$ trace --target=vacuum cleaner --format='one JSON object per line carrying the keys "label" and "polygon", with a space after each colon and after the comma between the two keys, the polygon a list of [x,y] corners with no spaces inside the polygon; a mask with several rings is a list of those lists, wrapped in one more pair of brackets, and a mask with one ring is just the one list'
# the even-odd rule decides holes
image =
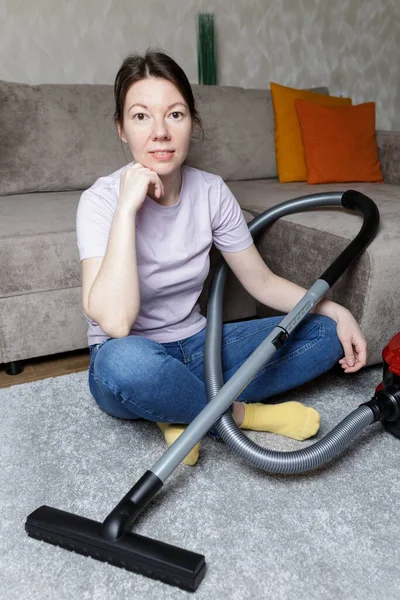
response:
{"label": "vacuum cleaner", "polygon": [[277,452],[257,445],[236,425],[229,407],[301,322],[305,316],[374,238],[379,225],[379,210],[370,198],[355,190],[345,192],[312,194],[284,202],[264,212],[251,221],[248,226],[253,238],[269,224],[286,215],[322,207],[340,207],[363,215],[363,224],[357,235],[306,293],[293,309],[263,341],[229,380],[224,384],[221,363],[222,305],[224,285],[229,268],[222,257],[215,270],[209,292],[205,346],[205,378],[208,404],[155,464],[151,469],[147,470],[106,517],[102,523],[45,505],[38,508],[27,517],[25,528],[29,536],[173,585],[192,592],[197,589],[206,572],[206,563],[203,555],[134,533],[131,529],[133,523],[185,457],[208,432],[214,424],[225,443],[244,460],[268,473],[295,474],[315,469],[338,454],[366,427],[379,420],[388,431],[400,439],[400,333],[395,336],[384,350],[384,371],[383,380],[370,401],[360,405],[323,438],[312,445],[297,451]]}

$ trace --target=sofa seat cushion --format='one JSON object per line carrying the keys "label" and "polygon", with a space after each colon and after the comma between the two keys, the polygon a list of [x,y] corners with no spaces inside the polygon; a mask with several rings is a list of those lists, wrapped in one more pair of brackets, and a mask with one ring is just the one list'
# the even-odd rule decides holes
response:
{"label": "sofa seat cushion", "polygon": [[[355,189],[370,197],[378,206],[381,219],[378,233],[371,243],[338,280],[326,296],[348,308],[357,320],[369,343],[368,364],[379,363],[382,350],[389,340],[400,328],[400,314],[398,309],[397,290],[400,279],[400,261],[395,260],[399,253],[400,187],[395,185],[374,183],[340,184],[323,184],[314,187],[303,183],[280,184],[277,180],[226,182],[242,207],[256,216],[272,206],[290,199],[320,192],[338,192]],[[362,216],[340,208],[323,208],[285,216],[269,226],[256,237],[256,244],[260,253],[272,271],[308,289],[359,232],[363,221]],[[277,313],[258,303],[257,312],[259,316],[269,316]]]}
{"label": "sofa seat cushion", "polygon": [[[378,206],[381,217],[380,229],[374,244],[380,244],[384,236],[386,243],[390,237],[393,242],[398,241],[398,229],[400,221],[400,188],[396,185],[372,182],[368,183],[344,183],[309,185],[305,182],[296,182],[284,184],[279,183],[277,179],[268,179],[238,182],[226,182],[242,208],[250,212],[255,216],[267,209],[281,202],[307,195],[329,192],[342,192],[352,189],[356,190],[370,197]],[[350,240],[356,235],[362,223],[362,217],[350,211],[333,207],[289,215],[280,219],[326,233],[339,236],[346,240]]]}
{"label": "sofa seat cushion", "polygon": [[81,191],[66,191],[64,192],[32,193],[0,197],[0,202],[2,218],[0,222],[0,255],[2,259],[2,267],[0,271],[0,297],[4,297],[30,293],[76,287],[81,285],[79,255],[76,242],[76,213]]}
{"label": "sofa seat cushion", "polygon": [[[1,217],[0,226],[0,252],[2,267],[0,271],[0,298],[32,293],[78,287],[81,287],[81,271],[79,254],[76,239],[76,211],[82,191],[67,191],[63,192],[32,193],[0,197]],[[212,265],[216,262],[218,253],[213,247]],[[243,211],[247,222],[253,219],[252,214]]]}

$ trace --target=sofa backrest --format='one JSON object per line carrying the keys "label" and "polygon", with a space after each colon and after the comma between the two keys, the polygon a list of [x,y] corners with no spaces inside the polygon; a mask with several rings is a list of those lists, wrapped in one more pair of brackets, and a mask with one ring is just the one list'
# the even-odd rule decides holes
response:
{"label": "sofa backrest", "polygon": [[224,86],[211,86],[191,84],[204,129],[204,142],[199,131],[196,127],[192,137],[187,158],[185,162],[189,165],[220,175],[225,181],[268,178],[276,176],[275,146],[274,137],[274,117],[270,90],[252,89]]}
{"label": "sofa backrest", "polygon": [[[113,119],[114,107],[113,86],[102,84],[49,84],[33,85],[0,81],[0,195],[40,191],[82,190],[91,186],[95,180],[120,168],[133,159],[128,145],[120,141]],[[191,84],[205,133],[204,142],[196,126],[191,142],[186,164],[219,175],[226,181],[269,178],[276,177],[274,134],[274,116],[270,90]],[[328,93],[327,88],[315,88],[321,93]]]}
{"label": "sofa backrest", "polygon": [[114,108],[113,89],[111,85],[91,84],[45,84],[33,86],[26,84],[0,81],[0,195],[37,191],[51,191],[85,189],[91,186],[98,177],[113,172],[133,159],[127,145],[124,155],[112,117]]}

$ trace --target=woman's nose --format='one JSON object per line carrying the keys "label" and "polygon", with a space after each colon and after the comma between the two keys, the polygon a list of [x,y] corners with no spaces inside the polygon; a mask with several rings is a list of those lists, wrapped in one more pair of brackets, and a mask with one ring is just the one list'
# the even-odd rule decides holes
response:
{"label": "woman's nose", "polygon": [[162,118],[158,119],[154,119],[153,123],[153,127],[152,134],[153,138],[162,138],[169,137],[169,130],[167,124],[164,119],[165,118]]}

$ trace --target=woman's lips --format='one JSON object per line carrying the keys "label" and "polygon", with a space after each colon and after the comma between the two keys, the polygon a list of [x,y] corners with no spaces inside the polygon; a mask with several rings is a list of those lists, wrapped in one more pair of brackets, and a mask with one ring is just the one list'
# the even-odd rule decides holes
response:
{"label": "woman's lips", "polygon": [[173,155],[174,153],[174,151],[170,151],[172,152],[164,153],[150,152],[150,153],[155,159],[163,161],[169,160]]}

